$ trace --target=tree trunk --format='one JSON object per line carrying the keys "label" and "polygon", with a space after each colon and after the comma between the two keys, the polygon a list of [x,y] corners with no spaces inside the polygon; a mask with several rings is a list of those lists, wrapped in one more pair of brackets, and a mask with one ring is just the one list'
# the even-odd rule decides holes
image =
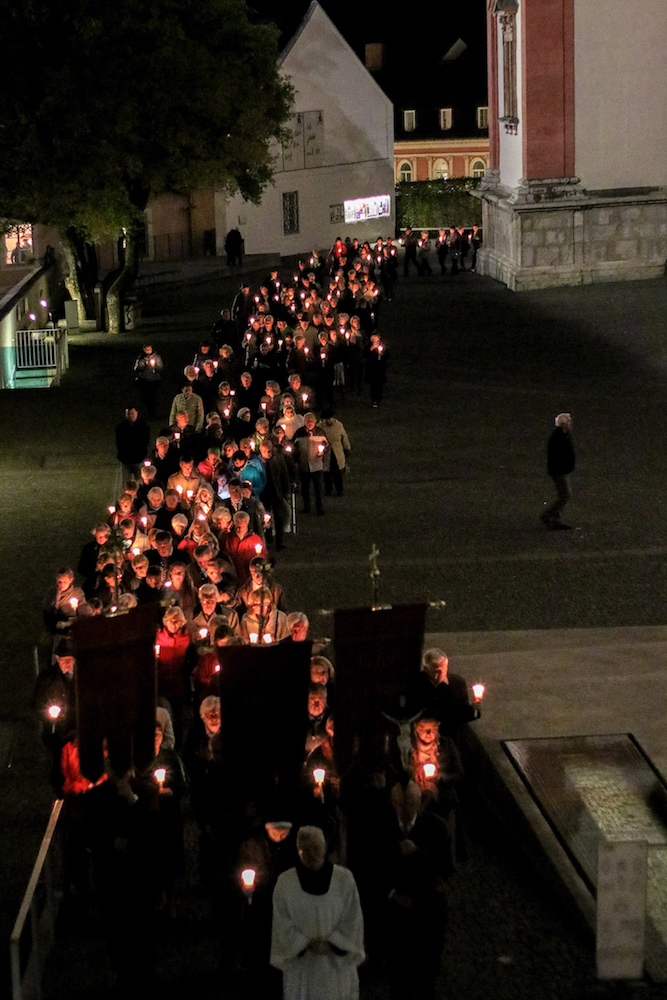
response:
{"label": "tree trunk", "polygon": [[138,268],[137,246],[132,228],[128,227],[123,267],[108,290],[106,303],[107,307],[108,325],[109,333],[116,334],[124,332],[124,297],[136,279]]}
{"label": "tree trunk", "polygon": [[65,278],[65,285],[72,299],[77,302],[79,322],[94,317],[94,290],[97,279],[97,261],[95,251],[71,226],[61,236],[61,242],[69,273]]}

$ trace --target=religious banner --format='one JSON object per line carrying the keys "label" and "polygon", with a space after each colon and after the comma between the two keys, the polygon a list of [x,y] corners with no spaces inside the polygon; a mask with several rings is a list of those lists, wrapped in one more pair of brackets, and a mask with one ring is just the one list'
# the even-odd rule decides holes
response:
{"label": "religious banner", "polygon": [[221,749],[223,793],[230,804],[254,803],[262,815],[276,819],[288,816],[298,798],[307,728],[307,713],[311,647],[309,642],[288,642],[269,645],[231,646],[224,649],[221,672],[216,676],[221,706]]}
{"label": "religious banner", "polygon": [[375,609],[369,608],[336,611],[334,617],[334,642],[336,661],[336,683],[335,758],[337,770],[342,779],[355,762],[369,773],[381,769],[386,750],[387,734],[393,732],[394,742],[402,736],[401,726],[405,726],[409,692],[420,670],[426,611],[426,604]]}
{"label": "religious banner", "polygon": [[151,603],[120,614],[77,619],[72,631],[76,655],[77,729],[81,772],[91,782],[97,781],[105,771],[104,748],[106,744],[110,766],[117,775],[123,776],[131,767],[141,771],[150,765],[154,757],[156,709],[156,668],[154,646],[159,607]]}

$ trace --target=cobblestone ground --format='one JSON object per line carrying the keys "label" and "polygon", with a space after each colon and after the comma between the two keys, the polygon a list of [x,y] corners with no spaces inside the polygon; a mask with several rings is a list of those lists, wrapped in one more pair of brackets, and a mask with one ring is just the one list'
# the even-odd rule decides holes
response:
{"label": "cobblestone ground", "polygon": [[[422,279],[400,284],[381,321],[393,359],[385,405],[372,412],[365,396],[348,399],[339,411],[353,442],[353,455],[344,498],[330,500],[325,519],[303,519],[278,568],[291,607],[306,609],[320,634],[329,631],[330,619],[318,611],[370,600],[367,556],[374,542],[380,547],[382,600],[446,599],[446,611],[429,613],[428,631],[663,624],[665,591],[664,442],[667,289],[662,281],[517,295],[475,274],[453,279]],[[49,808],[46,766],[28,710],[33,674],[32,646],[40,637],[39,606],[57,565],[74,560],[116,487],[113,432],[131,393],[131,364],[143,340],[152,340],[167,361],[160,408],[165,412],[198,337],[207,332],[221,305],[230,302],[236,281],[222,277],[162,293],[146,303],[144,329],[124,336],[80,335],[71,344],[71,371],[57,390],[0,394],[0,416],[6,430],[0,460],[4,491],[0,555],[0,586],[4,594],[19,596],[6,615],[0,681],[0,746],[13,746],[12,766],[0,775],[0,882],[3,886],[0,929],[6,941]],[[591,940],[568,911],[562,909],[492,820],[467,803],[471,859],[457,875],[441,990],[444,997],[583,997],[662,994],[662,987],[620,987],[595,983]],[[200,918],[207,908],[193,884],[184,886],[184,920],[164,930],[162,955],[180,942],[160,981],[160,992],[204,996],[217,987],[214,943]],[[546,532],[537,517],[551,489],[544,472],[544,444],[556,413],[567,408],[574,413],[578,465],[571,508],[572,532]],[[65,962],[51,966],[49,996],[105,996],[93,979],[106,966],[88,937],[71,927],[73,945],[63,944]],[[385,996],[382,974],[369,969],[366,996]],[[244,996],[243,983],[227,985],[229,996]]]}

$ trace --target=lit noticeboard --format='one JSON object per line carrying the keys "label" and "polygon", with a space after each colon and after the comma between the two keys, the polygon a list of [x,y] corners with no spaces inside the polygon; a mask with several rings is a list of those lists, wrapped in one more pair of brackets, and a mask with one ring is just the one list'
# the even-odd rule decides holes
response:
{"label": "lit noticeboard", "polygon": [[385,217],[390,215],[391,196],[386,195],[344,201],[345,224],[361,222],[372,219]]}

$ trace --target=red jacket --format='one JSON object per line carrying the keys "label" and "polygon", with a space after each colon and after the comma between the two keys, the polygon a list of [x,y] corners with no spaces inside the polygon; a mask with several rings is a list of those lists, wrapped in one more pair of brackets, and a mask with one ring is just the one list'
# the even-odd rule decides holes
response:
{"label": "red jacket", "polygon": [[158,692],[168,699],[173,698],[184,698],[188,692],[185,673],[185,659],[191,640],[186,628],[173,635],[164,627],[157,632],[156,643],[160,647],[158,657]]}

